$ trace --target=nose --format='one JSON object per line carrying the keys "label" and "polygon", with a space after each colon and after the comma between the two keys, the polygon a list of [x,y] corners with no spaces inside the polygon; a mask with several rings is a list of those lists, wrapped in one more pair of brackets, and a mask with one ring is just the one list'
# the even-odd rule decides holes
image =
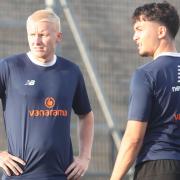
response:
{"label": "nose", "polygon": [[36,45],[39,45],[41,42],[41,37],[39,35],[35,35],[33,39],[33,43]]}
{"label": "nose", "polygon": [[137,34],[138,33],[134,32],[133,39],[135,42],[137,39]]}
{"label": "nose", "polygon": [[140,38],[140,36],[139,32],[136,32],[135,30],[133,37],[133,42],[134,40],[137,44],[137,42]]}

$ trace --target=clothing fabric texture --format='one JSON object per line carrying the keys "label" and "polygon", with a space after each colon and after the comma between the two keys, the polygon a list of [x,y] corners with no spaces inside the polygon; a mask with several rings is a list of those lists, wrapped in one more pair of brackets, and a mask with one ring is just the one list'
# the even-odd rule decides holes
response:
{"label": "clothing fabric texture", "polygon": [[44,180],[66,180],[66,176],[64,172],[73,160],[73,153],[70,132],[71,110],[73,109],[76,114],[81,115],[89,113],[91,109],[83,77],[79,67],[73,63],[61,57],[57,57],[57,61],[54,65],[47,67],[39,66],[33,63],[26,54],[20,54],[3,59],[0,63],[0,97],[2,101],[4,117],[5,128],[7,136],[8,146],[8,152],[13,155],[19,157],[27,163],[24,167],[20,165],[24,171],[22,175],[8,177],[4,173],[3,180],[29,180],[33,179]]}
{"label": "clothing fabric texture", "polygon": [[179,180],[180,178],[180,161],[178,160],[157,160],[155,161],[147,161],[143,163],[136,166],[134,175],[134,179],[132,180]]}
{"label": "clothing fabric texture", "polygon": [[179,139],[180,131],[180,53],[175,55],[166,55],[160,56],[155,60],[138,68],[133,75],[130,87],[130,97],[128,119],[130,120],[134,120],[148,123],[147,129],[145,135],[141,150],[140,151],[137,158],[136,165],[146,161],[155,160],[165,159],[174,160],[180,160],[180,137]]}

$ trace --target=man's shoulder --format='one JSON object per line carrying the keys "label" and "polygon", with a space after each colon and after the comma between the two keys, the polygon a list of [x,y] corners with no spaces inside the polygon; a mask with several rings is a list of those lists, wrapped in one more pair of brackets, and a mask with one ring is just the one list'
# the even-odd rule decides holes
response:
{"label": "man's shoulder", "polygon": [[146,78],[152,79],[156,80],[159,77],[164,77],[168,75],[171,69],[172,72],[174,69],[174,67],[176,71],[178,62],[180,63],[180,59],[179,57],[167,56],[159,56],[159,57],[152,61],[143,65],[139,66],[136,70],[134,74],[137,76],[146,76]]}
{"label": "man's shoulder", "polygon": [[57,60],[59,64],[60,67],[66,69],[70,69],[73,70],[71,69],[78,71],[80,71],[80,69],[78,65],[70,60],[63,57],[57,56]]}
{"label": "man's shoulder", "polygon": [[5,57],[0,60],[3,62],[12,63],[16,63],[14,62],[25,59],[26,55],[25,53],[20,53],[22,54],[17,54]]}
{"label": "man's shoulder", "polygon": [[61,63],[66,64],[72,66],[77,66],[77,64],[66,58],[59,56],[57,56],[57,60],[63,62]]}
{"label": "man's shoulder", "polygon": [[157,61],[152,61],[150,62],[149,62],[140,66],[134,71],[133,75],[133,79],[140,81],[141,79],[141,83],[142,82],[146,80],[147,82],[147,79],[151,81],[153,81],[154,77],[160,69],[163,66],[156,65],[158,64]]}
{"label": "man's shoulder", "polygon": [[152,61],[145,64],[141,65],[138,69],[146,71],[153,71],[160,70],[166,67],[170,67],[168,66],[171,65],[173,63],[175,63],[175,61],[174,61],[175,59],[177,63],[177,60],[180,61],[180,54],[178,58],[178,56],[161,56],[157,57],[154,61],[153,59]]}
{"label": "man's shoulder", "polygon": [[152,74],[150,75],[154,74],[158,74],[156,73],[160,71],[165,68],[166,68],[167,65],[168,67],[168,63],[166,58],[162,57],[159,58],[155,60],[152,60],[152,61],[142,65],[137,68],[138,71],[143,72],[146,74]]}
{"label": "man's shoulder", "polygon": [[143,71],[150,71],[154,69],[154,67],[157,67],[156,63],[157,65],[157,61],[152,60],[152,61],[142,65],[137,68],[138,70]]}

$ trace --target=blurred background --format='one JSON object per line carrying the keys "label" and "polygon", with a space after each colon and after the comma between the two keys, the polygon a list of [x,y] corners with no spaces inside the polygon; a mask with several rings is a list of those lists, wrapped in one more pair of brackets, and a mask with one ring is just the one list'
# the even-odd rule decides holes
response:
{"label": "blurred background", "polygon": [[[123,0],[34,0],[1,0],[0,23],[0,58],[19,53],[25,52],[29,50],[27,42],[26,29],[26,19],[33,11],[46,8],[53,9],[61,18],[61,22],[63,35],[63,39],[57,50],[57,54],[66,58],[74,62],[79,65],[84,75],[89,96],[95,116],[95,136],[93,148],[92,160],[88,171],[83,179],[88,180],[104,180],[109,179],[117,153],[117,148],[119,144],[125,128],[127,119],[129,84],[133,71],[140,65],[148,62],[151,59],[138,57],[136,46],[132,40],[133,32],[131,17],[134,10],[137,6],[144,4],[144,1],[136,0],[137,1]],[[71,124],[72,138],[74,149],[74,155],[78,154],[77,130],[76,126],[77,122],[76,116],[73,115]],[[0,116],[0,150],[6,149],[6,137],[4,131],[4,126],[2,116]],[[180,4],[178,0],[169,1],[175,6],[180,14]],[[129,172],[125,179],[132,180],[133,167]],[[180,37],[178,33],[176,40],[178,51],[180,46]],[[153,1],[149,0],[148,3]]]}

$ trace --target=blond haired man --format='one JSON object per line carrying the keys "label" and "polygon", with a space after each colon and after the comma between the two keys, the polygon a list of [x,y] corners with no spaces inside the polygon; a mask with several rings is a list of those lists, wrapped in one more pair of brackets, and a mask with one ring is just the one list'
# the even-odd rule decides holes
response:
{"label": "blond haired man", "polygon": [[[37,179],[46,180],[55,180],[78,179],[86,173],[91,157],[91,152],[93,139],[94,123],[93,113],[89,101],[83,77],[79,67],[73,63],[61,57],[55,55],[56,45],[61,41],[62,36],[59,17],[54,12],[47,10],[38,10],[28,17],[27,24],[27,32],[30,51],[26,53],[20,54],[5,58],[0,63],[0,97],[2,101],[5,126],[8,142],[8,150],[0,152],[0,167],[4,170],[3,180],[33,180]],[[70,121],[72,108],[79,118],[79,156],[73,159],[73,153],[70,135]]]}

